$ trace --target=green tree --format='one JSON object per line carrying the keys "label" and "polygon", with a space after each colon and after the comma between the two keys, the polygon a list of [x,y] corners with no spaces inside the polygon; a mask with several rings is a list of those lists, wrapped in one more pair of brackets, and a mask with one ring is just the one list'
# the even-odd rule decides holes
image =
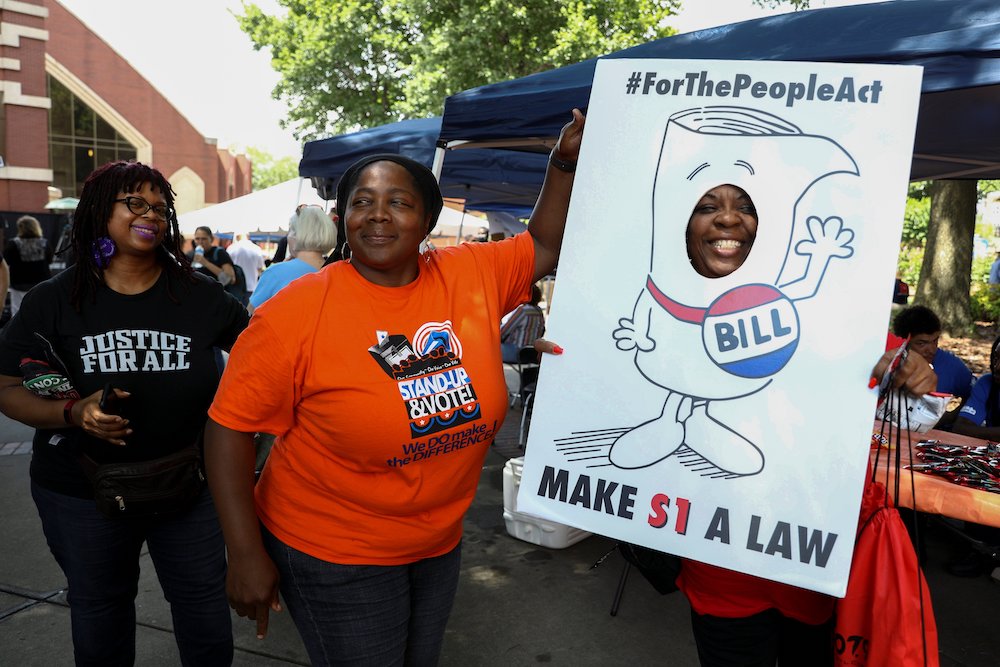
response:
{"label": "green tree", "polygon": [[789,5],[794,11],[810,9],[810,0],[752,0],[754,5],[764,8],[774,8],[783,5]]}
{"label": "green tree", "polygon": [[282,75],[272,95],[287,104],[290,112],[283,122],[301,141],[409,118],[439,115],[446,96],[472,87],[535,73],[675,33],[665,22],[680,7],[680,0],[350,0],[341,3],[324,0],[277,0],[286,10],[283,16],[270,16],[253,4],[244,5],[244,12],[236,17],[256,49],[270,49],[273,68]]}
{"label": "green tree", "polygon": [[931,183],[931,201],[926,248],[920,273],[919,288],[916,301],[933,309],[939,316],[946,331],[965,334],[972,325],[970,295],[976,201],[976,180],[938,180]]}
{"label": "green tree", "polygon": [[977,193],[980,200],[984,198],[989,193],[1000,190],[1000,180],[979,180],[977,187]]}
{"label": "green tree", "polygon": [[298,173],[298,161],[291,157],[276,158],[266,151],[255,147],[248,147],[245,152],[252,162],[252,190],[256,191],[278,184],[296,177]]}
{"label": "green tree", "polygon": [[930,215],[931,202],[928,180],[910,183],[904,215],[904,222],[901,242],[905,246],[923,246],[926,241]]}

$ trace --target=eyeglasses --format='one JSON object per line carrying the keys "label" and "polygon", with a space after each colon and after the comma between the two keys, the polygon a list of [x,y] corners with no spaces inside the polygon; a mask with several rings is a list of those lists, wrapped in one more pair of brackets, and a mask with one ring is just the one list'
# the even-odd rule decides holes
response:
{"label": "eyeglasses", "polygon": [[141,197],[133,196],[127,196],[123,198],[114,200],[117,203],[124,203],[132,214],[140,216],[151,210],[156,217],[162,220],[167,220],[173,212],[171,208],[162,204],[149,204],[146,200]]}

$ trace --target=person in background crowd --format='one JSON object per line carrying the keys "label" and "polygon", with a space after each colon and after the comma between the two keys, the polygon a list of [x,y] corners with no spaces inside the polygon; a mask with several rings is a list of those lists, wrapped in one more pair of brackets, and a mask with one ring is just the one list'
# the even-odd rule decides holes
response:
{"label": "person in background crowd", "polygon": [[[992,344],[990,358],[990,372],[983,375],[976,381],[969,398],[962,407],[952,427],[953,432],[995,442],[1000,441],[1000,336]],[[990,572],[1000,564],[988,555],[967,545],[964,553],[946,563],[946,569],[955,576],[974,577]],[[1000,529],[966,521],[965,530],[967,535],[993,549],[1000,547]]]}
{"label": "person in background crowd", "polygon": [[248,296],[252,294],[257,285],[259,277],[265,266],[263,250],[250,239],[248,234],[244,232],[234,234],[234,241],[226,250],[234,264],[240,266],[243,270],[245,277]]}
{"label": "person in background crowd", "polygon": [[1000,336],[992,343],[990,358],[990,371],[976,380],[969,399],[960,411],[954,426],[954,431],[977,438],[1000,442],[1000,370]]}
{"label": "person in background crowd", "polygon": [[[925,306],[915,305],[904,309],[897,314],[892,323],[892,333],[904,339],[910,338],[909,348],[919,354],[930,363],[937,376],[937,392],[954,395],[963,402],[970,396],[975,379],[972,372],[964,362],[951,352],[938,348],[942,327],[940,320],[933,310]],[[945,413],[935,428],[948,428],[960,412],[956,409]]]}
{"label": "person in background crowd", "polygon": [[[527,232],[496,243],[465,244],[419,254],[419,245],[436,223],[444,203],[434,174],[417,161],[391,153],[359,159],[338,183],[337,212],[346,229],[352,257],[301,278],[258,309],[236,346],[211,411],[206,437],[207,472],[229,548],[229,601],[239,615],[256,619],[258,636],[266,635],[269,610],[279,609],[279,587],[314,664],[436,665],[458,583],[463,517],[475,494],[488,445],[507,413],[507,395],[500,356],[499,317],[527,299],[531,284],[552,272],[558,258],[584,126],[583,114],[576,109],[557,141]],[[484,438],[475,445],[444,450],[418,460],[404,452],[411,443],[434,447],[432,439],[471,433],[472,428]],[[252,434],[261,430],[279,436],[258,484],[254,487]],[[424,410],[414,394],[435,382],[455,385],[444,397],[455,408]]]}
{"label": "person in background crowd", "polygon": [[17,236],[6,243],[4,253],[10,272],[11,313],[16,314],[26,293],[36,285],[52,277],[49,266],[52,260],[53,252],[43,235],[39,221],[34,217],[25,215],[17,220]]}
{"label": "person in background crowd", "polygon": [[248,311],[252,313],[280,290],[297,278],[319,270],[324,265],[324,257],[337,243],[336,227],[327,215],[319,207],[305,207],[289,222],[288,249],[292,259],[276,264],[266,270],[259,281],[257,290],[251,295]]}
{"label": "person in background crowd", "polygon": [[[288,235],[280,239],[278,243],[274,254],[270,263],[275,264],[283,262],[289,257],[288,250]],[[299,213],[304,209],[313,207],[320,208],[316,205],[299,204],[289,219],[289,230],[294,223]]]}
{"label": "person in background crowd", "polygon": [[193,266],[198,272],[211,278],[215,278],[221,285],[226,286],[235,281],[235,273],[232,260],[226,250],[217,246],[213,245],[214,235],[211,229],[205,226],[201,226],[196,228],[193,240],[194,248],[187,256]]}
{"label": "person in background crowd", "polygon": [[533,284],[531,290],[531,300],[518,306],[503,323],[500,331],[501,339],[502,359],[504,363],[518,363],[520,350],[525,347],[530,347],[535,340],[543,336],[545,328],[545,314],[539,306],[542,296],[541,289],[537,284]]}
{"label": "person in background crowd", "polygon": [[996,257],[991,266],[988,277],[988,283],[991,285],[1000,285],[1000,248],[997,248],[996,253],[997,253]]}
{"label": "person in background crowd", "polygon": [[6,306],[10,282],[9,269],[8,265],[2,255],[0,255],[0,314],[0,326],[2,326],[10,316]]}
{"label": "person in background crowd", "polygon": [[[110,518],[96,509],[94,488],[83,467],[88,463],[143,463],[171,455],[198,443],[219,378],[212,347],[229,348],[248,321],[248,313],[215,282],[193,272],[183,254],[171,187],[159,171],[137,162],[117,161],[98,168],[84,182],[71,239],[78,262],[26,294],[20,310],[0,334],[0,412],[36,429],[30,471],[32,494],[49,548],[66,576],[76,665],[132,665],[135,659],[136,609],[140,555],[145,542],[170,609],[181,664],[213,667],[232,663],[232,628],[225,593],[226,560],[221,530],[209,490],[203,487],[198,498],[151,518]],[[65,392],[60,396],[42,397],[36,388],[49,388],[57,375]],[[47,383],[29,391],[35,367],[41,366]],[[116,408],[101,403],[102,389],[110,384]],[[170,487],[154,489],[168,495]]]}
{"label": "person in background crowd", "polygon": [[905,282],[897,275],[894,284],[893,304],[906,306],[908,304],[910,293],[909,285]]}
{"label": "person in background crowd", "polygon": [[287,254],[287,235],[281,238],[276,245],[275,253],[270,261],[271,264],[276,264],[285,261]]}
{"label": "person in background crowd", "polygon": [[72,229],[73,225],[71,216],[67,216],[67,220],[63,225],[54,253],[57,263],[53,268],[57,268],[61,262],[62,271],[72,266],[76,260],[71,243]]}
{"label": "person in background crowd", "polygon": [[[193,250],[186,254],[193,269],[205,276],[215,279],[220,285],[227,287],[233,284],[236,279],[236,274],[232,260],[225,249],[213,245],[214,235],[211,229],[206,226],[198,226],[192,240]],[[216,364],[220,374],[225,367],[226,358],[221,348],[216,348],[214,353]],[[245,307],[246,303],[240,302]]]}

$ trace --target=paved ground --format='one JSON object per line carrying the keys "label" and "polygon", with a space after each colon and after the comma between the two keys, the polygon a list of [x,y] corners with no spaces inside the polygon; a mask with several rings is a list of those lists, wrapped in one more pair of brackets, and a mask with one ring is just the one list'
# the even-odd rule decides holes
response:
{"label": "paved ground", "polygon": [[[608,614],[624,564],[615,552],[596,570],[592,565],[614,546],[609,540],[594,535],[566,549],[547,549],[509,537],[503,521],[502,471],[507,458],[516,454],[516,434],[520,413],[515,407],[483,467],[478,495],[466,519],[461,583],[444,644],[443,667],[556,664],[577,666],[652,665],[697,665],[696,654],[690,634],[687,603],[679,592],[661,597],[635,573],[628,579],[618,616]],[[64,579],[46,547],[28,490],[29,447],[20,444],[30,439],[31,431],[0,416],[0,571],[0,666],[71,666],[72,652]],[[995,667],[1000,661],[1000,633],[996,632],[996,619],[1000,618],[1000,588],[987,575],[973,580],[950,577],[941,567],[953,547],[942,529],[930,533],[928,572],[940,635],[942,666]],[[138,600],[137,664],[143,666],[179,665],[171,630],[170,616],[147,554],[143,556]],[[266,641],[255,640],[252,624],[234,616],[237,649],[235,665],[249,666],[306,665],[307,659],[287,613],[272,618],[271,631]]]}

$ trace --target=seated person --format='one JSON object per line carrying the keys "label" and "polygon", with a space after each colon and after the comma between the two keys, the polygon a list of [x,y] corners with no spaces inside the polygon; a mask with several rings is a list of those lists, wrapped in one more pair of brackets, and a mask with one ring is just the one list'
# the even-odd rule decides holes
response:
{"label": "seated person", "polygon": [[[953,432],[995,442],[1000,441],[1000,380],[1000,336],[994,342],[991,349],[990,364],[991,372],[983,375],[976,382],[968,399],[962,407],[952,426]],[[1000,563],[995,563],[986,555],[969,547],[963,556],[948,563],[945,568],[955,576],[978,576],[989,572]],[[967,522],[965,532],[969,537],[993,546],[1000,544],[1000,529]]]}
{"label": "seated person", "polygon": [[520,305],[511,313],[501,327],[501,346],[503,363],[518,364],[518,355],[521,348],[531,346],[535,340],[542,337],[545,328],[544,313],[538,305],[542,296],[541,291],[537,284],[533,284],[531,290],[531,301]]}
{"label": "seated person", "polygon": [[996,442],[1000,441],[1000,381],[994,381],[994,378],[1000,378],[1000,336],[992,343],[990,362],[990,372],[981,376],[975,383],[968,399],[960,410],[953,426],[954,432]]}
{"label": "seated person", "polygon": [[[940,320],[933,310],[925,306],[915,305],[901,310],[892,322],[892,330],[895,335],[904,338],[910,337],[910,349],[919,354],[930,363],[937,375],[937,392],[950,394],[962,400],[962,405],[969,398],[975,378],[972,372],[964,362],[952,353],[938,347],[942,326]],[[949,410],[935,428],[947,428],[955,419],[959,410]]]}

